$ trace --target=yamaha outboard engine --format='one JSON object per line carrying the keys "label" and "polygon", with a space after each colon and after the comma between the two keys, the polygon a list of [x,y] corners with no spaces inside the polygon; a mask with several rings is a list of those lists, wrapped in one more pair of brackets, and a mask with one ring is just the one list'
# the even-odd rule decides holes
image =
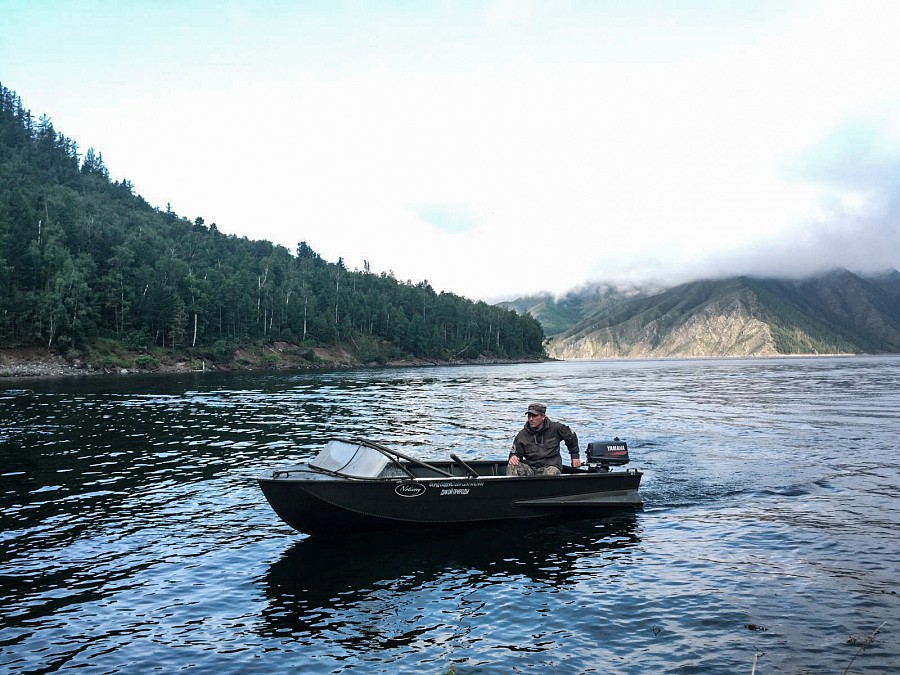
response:
{"label": "yamaha outboard engine", "polygon": [[619,466],[627,464],[629,461],[628,451],[626,442],[616,437],[611,441],[589,442],[586,451],[586,463],[589,470],[595,472],[609,472],[611,466]]}

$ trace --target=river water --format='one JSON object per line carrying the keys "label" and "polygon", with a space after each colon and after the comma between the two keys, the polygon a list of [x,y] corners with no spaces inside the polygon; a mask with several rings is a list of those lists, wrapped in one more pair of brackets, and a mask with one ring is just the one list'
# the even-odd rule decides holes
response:
{"label": "river water", "polygon": [[[900,673],[900,458],[900,358],[855,357],[754,360],[620,361],[365,370],[335,373],[208,374],[104,377],[0,382],[0,671],[20,673],[75,669],[87,673],[141,672],[478,673],[755,673]],[[550,416],[574,427],[582,441],[626,438],[634,467],[643,469],[643,511],[538,528],[500,527],[329,540],[296,534],[271,512],[252,475],[309,458],[327,435],[363,436],[427,458],[504,456],[531,400],[547,401]]]}

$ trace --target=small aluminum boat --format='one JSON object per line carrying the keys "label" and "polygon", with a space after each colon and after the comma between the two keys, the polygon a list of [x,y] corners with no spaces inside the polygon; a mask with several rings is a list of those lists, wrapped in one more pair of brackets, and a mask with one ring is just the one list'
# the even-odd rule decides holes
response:
{"label": "small aluminum boat", "polygon": [[297,467],[276,470],[256,479],[274,511],[291,527],[306,534],[329,534],[547,518],[568,519],[597,516],[615,508],[637,508],[642,505],[638,490],[643,473],[633,469],[612,469],[629,462],[627,442],[618,440],[588,443],[585,464],[580,468],[565,467],[561,476],[506,477],[507,460],[463,460],[451,453],[449,461],[424,461],[365,439],[331,439],[312,461]]}

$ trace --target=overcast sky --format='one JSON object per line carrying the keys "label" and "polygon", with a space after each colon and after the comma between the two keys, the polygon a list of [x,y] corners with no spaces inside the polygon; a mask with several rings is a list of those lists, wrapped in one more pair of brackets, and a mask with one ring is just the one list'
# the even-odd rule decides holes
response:
{"label": "overcast sky", "polygon": [[492,301],[544,290],[559,293],[589,281],[680,281],[722,274],[803,274],[841,265],[862,273],[900,266],[900,2],[691,1],[545,2],[523,0],[415,2],[136,0],[0,0],[0,82],[20,95],[34,115],[48,114],[58,131],[101,153],[113,179],[128,178],[149,203],[237,234],[294,247],[303,240],[330,262],[343,257],[348,267],[393,272],[399,280],[428,281],[437,289]]}

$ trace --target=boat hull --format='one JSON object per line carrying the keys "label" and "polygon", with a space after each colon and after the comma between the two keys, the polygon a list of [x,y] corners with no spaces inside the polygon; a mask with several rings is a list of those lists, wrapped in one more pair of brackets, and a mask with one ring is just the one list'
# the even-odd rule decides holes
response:
{"label": "boat hull", "polygon": [[312,478],[300,472],[257,478],[260,486],[271,506],[286,523],[298,531],[310,534],[326,534],[533,519],[589,517],[605,513],[612,509],[641,507],[638,490],[642,474],[636,470],[599,473],[575,472],[560,476],[508,477],[499,475],[357,480]]}

